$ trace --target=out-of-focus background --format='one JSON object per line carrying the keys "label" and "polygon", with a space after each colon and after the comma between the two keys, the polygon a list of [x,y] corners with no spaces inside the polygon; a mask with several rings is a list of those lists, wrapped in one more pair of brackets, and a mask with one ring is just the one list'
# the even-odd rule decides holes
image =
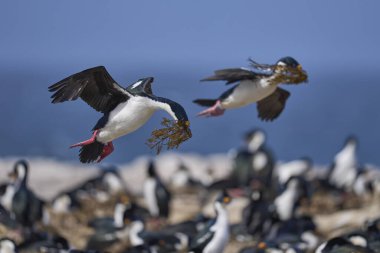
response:
{"label": "out-of-focus background", "polygon": [[[380,39],[378,13],[380,2],[375,0],[365,2],[352,0],[326,1],[220,1],[121,1],[77,0],[55,1],[42,0],[34,1],[9,0],[0,2],[0,126],[0,156],[47,156],[60,159],[77,161],[77,150],[68,150],[69,145],[88,138],[91,129],[101,115],[81,101],[52,105],[47,87],[71,74],[93,66],[105,65],[115,80],[126,86],[142,77],[155,76],[154,93],[178,101],[186,108],[192,124],[193,138],[182,145],[179,151],[205,154],[227,152],[233,145],[238,147],[241,133],[253,127],[264,128],[269,137],[269,143],[279,160],[289,160],[305,155],[311,156],[316,163],[329,163],[348,133],[357,135],[360,141],[359,158],[368,163],[380,163],[378,152],[380,116],[378,112]],[[275,122],[265,123],[258,120],[255,105],[227,112],[223,117],[208,119],[196,118],[196,114],[201,108],[191,102],[195,98],[216,97],[227,88],[222,83],[200,84],[199,80],[219,68],[247,66],[247,58],[251,57],[260,63],[273,63],[283,56],[295,57],[309,73],[309,83],[305,85],[284,87],[292,94],[282,115]],[[152,130],[159,126],[164,113],[158,113],[140,130],[116,141],[114,153],[107,158],[107,162],[127,162],[140,155],[155,154],[144,144]]]}

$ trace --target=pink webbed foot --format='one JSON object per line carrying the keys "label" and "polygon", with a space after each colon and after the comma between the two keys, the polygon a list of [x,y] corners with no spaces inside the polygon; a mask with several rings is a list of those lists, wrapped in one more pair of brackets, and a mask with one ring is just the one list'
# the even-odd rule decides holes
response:
{"label": "pink webbed foot", "polygon": [[103,151],[99,158],[98,158],[96,162],[98,163],[108,156],[109,155],[114,151],[114,147],[112,142],[108,142],[107,145],[104,146]]}
{"label": "pink webbed foot", "polygon": [[208,117],[215,116],[220,116],[224,114],[225,108],[224,110],[221,106],[221,104],[219,100],[215,103],[215,105],[199,113],[197,116],[204,116]]}
{"label": "pink webbed foot", "polygon": [[98,130],[95,130],[93,133],[92,137],[89,139],[85,141],[75,144],[71,145],[70,148],[79,147],[81,147],[92,143],[95,142],[97,133],[98,133]]}

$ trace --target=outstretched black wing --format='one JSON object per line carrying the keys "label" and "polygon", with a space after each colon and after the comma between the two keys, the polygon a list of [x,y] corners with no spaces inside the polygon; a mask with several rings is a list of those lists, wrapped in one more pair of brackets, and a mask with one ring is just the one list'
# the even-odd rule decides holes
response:
{"label": "outstretched black wing", "polygon": [[151,86],[154,80],[154,78],[152,77],[146,77],[148,78],[143,78],[132,84],[126,88],[127,91],[132,94],[145,95],[153,95],[152,88]]}
{"label": "outstretched black wing", "polygon": [[229,69],[215,70],[214,75],[203,79],[200,81],[213,81],[222,80],[227,81],[226,84],[230,84],[243,80],[254,80],[258,78],[260,78],[264,76],[267,76],[267,74],[256,73],[252,71],[242,68],[233,68]]}
{"label": "outstretched black wing", "polygon": [[49,92],[56,92],[51,96],[52,100],[52,103],[58,103],[68,101],[75,100],[79,97],[96,110],[105,113],[111,111],[120,103],[128,100],[131,95],[122,87],[115,82],[104,66],[99,66],[88,69],[70,76],[49,87]]}
{"label": "outstretched black wing", "polygon": [[259,118],[265,121],[271,121],[278,117],[281,113],[285,107],[286,101],[290,95],[290,93],[284,89],[278,88],[271,95],[257,102],[257,109],[259,113]]}

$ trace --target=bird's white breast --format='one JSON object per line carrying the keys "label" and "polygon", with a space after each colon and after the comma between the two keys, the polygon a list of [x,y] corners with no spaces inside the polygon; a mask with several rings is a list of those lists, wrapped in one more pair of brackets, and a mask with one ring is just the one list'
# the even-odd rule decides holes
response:
{"label": "bird's white breast", "polygon": [[290,188],[291,189],[286,189],[283,193],[276,198],[274,202],[276,209],[277,212],[279,216],[280,220],[288,220],[292,218],[293,208],[295,202],[297,198],[297,194],[296,189]]}
{"label": "bird's white breast", "polygon": [[53,203],[52,209],[57,213],[65,213],[69,212],[71,201],[69,196],[65,194],[56,199]]}
{"label": "bird's white breast", "polygon": [[158,216],[159,214],[159,209],[157,203],[156,194],[156,190],[157,182],[156,180],[152,178],[147,178],[144,184],[144,198],[149,211],[152,216]]}
{"label": "bird's white breast", "polygon": [[187,171],[178,171],[172,176],[171,181],[173,185],[174,186],[179,188],[180,187],[185,187],[189,180],[189,175]]}
{"label": "bird's white breast", "polygon": [[104,128],[98,133],[97,140],[101,142],[106,143],[111,141],[119,137],[130,133],[136,130],[146,123],[153,114],[158,108],[157,108],[152,100],[148,98],[144,97],[136,96],[137,97],[132,97],[127,101],[118,105],[114,110],[110,113],[108,121]]}
{"label": "bird's white breast", "polygon": [[267,80],[259,79],[261,80],[250,81],[252,80],[244,80],[240,82],[240,83],[227,98],[223,100],[221,104],[224,109],[228,109],[237,108],[259,101],[273,93],[276,89],[278,85],[270,85]]}
{"label": "bird's white breast", "polygon": [[215,232],[214,236],[213,237],[209,243],[205,248],[203,252],[206,253],[222,253],[229,240],[229,227],[227,211],[219,204],[221,203],[216,203],[216,207],[218,215],[215,223],[210,229]]}
{"label": "bird's white breast", "polygon": [[117,192],[121,192],[123,189],[123,184],[119,177],[112,173],[107,173],[104,177],[104,181],[109,188],[110,193],[112,194],[116,194]]}
{"label": "bird's white breast", "polygon": [[7,184],[6,190],[4,194],[0,199],[0,204],[3,205],[9,212],[11,209],[13,197],[15,193],[15,187],[13,185],[9,184],[8,186]]}
{"label": "bird's white breast", "polygon": [[343,187],[348,188],[352,187],[355,180],[357,171],[356,169],[357,165],[356,156],[355,152],[356,152],[354,145],[346,145],[344,149],[338,153],[335,157],[335,167],[333,171],[330,179],[332,183],[339,187]]}

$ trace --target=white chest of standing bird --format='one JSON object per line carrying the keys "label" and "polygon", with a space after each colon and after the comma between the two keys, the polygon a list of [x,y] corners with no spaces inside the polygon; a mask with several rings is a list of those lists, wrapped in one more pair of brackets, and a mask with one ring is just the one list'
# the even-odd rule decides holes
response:
{"label": "white chest of standing bird", "polygon": [[330,178],[331,183],[338,187],[342,187],[348,189],[352,188],[356,178],[357,172],[356,144],[356,138],[349,138],[346,142],[346,144],[340,152],[336,154],[334,161],[334,166]]}
{"label": "white chest of standing bird", "polygon": [[144,198],[146,202],[148,209],[151,215],[156,217],[157,216],[159,215],[159,208],[157,202],[156,193],[157,181],[153,178],[148,178],[144,183]]}
{"label": "white chest of standing bird", "polygon": [[215,233],[213,237],[209,243],[205,248],[203,252],[204,253],[222,253],[224,250],[229,241],[229,228],[228,217],[226,209],[218,202],[215,205],[217,213],[217,218],[215,223],[210,229],[211,231]]}

